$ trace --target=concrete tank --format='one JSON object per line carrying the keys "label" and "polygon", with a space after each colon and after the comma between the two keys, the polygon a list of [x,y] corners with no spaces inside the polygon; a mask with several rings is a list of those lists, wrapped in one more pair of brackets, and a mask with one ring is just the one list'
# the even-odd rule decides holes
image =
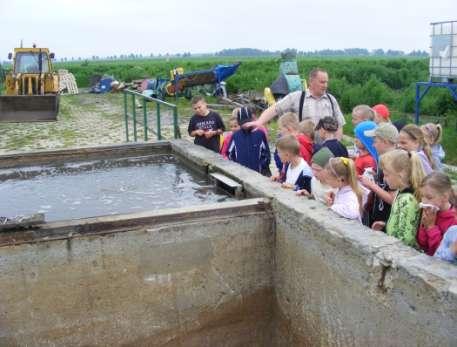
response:
{"label": "concrete tank", "polygon": [[17,171],[19,166],[33,168],[60,163],[145,156],[162,153],[171,154],[203,173],[228,177],[241,185],[244,199],[200,205],[48,222],[25,230],[1,231],[0,237],[0,346],[222,346],[226,347],[245,346],[457,346],[457,267],[420,253],[387,234],[372,231],[355,221],[346,220],[316,201],[297,196],[291,191],[279,188],[278,184],[211,151],[183,140],[138,144],[17,154],[0,155],[0,170]]}

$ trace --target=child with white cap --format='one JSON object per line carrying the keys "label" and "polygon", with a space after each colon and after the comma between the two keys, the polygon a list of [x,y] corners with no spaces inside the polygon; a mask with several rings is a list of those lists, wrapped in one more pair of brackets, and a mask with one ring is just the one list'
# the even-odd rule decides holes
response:
{"label": "child with white cap", "polygon": [[[375,221],[387,222],[390,214],[391,205],[395,199],[396,190],[392,190],[384,180],[384,175],[382,170],[378,164],[377,169],[373,180],[366,176],[360,176],[359,179],[363,186],[367,188],[371,191],[365,209],[363,219],[363,223],[371,228]],[[364,136],[373,137],[373,146],[376,150],[378,155],[381,155],[395,149],[398,139],[399,133],[395,126],[390,123],[383,123],[373,129],[364,131]]]}

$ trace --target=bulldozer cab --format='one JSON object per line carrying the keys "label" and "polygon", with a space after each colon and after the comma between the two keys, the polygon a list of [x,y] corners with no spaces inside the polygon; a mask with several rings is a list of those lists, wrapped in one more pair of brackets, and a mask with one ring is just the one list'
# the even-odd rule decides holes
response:
{"label": "bulldozer cab", "polygon": [[51,70],[51,63],[48,54],[44,52],[18,52],[15,57],[14,66],[13,70],[15,74],[26,73],[49,73]]}
{"label": "bulldozer cab", "polygon": [[14,55],[10,53],[8,57],[9,59],[13,58],[13,64],[12,69],[5,77],[6,95],[0,96],[0,122],[23,122],[46,121],[56,121],[59,108],[59,97],[58,93],[59,83],[58,74],[54,73],[51,59],[54,59],[54,54],[49,52],[49,49],[32,47],[33,48],[15,48]]}

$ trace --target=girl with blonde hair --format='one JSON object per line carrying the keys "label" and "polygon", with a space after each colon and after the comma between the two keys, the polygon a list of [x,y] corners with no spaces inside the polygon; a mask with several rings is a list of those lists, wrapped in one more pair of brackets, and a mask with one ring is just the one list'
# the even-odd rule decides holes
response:
{"label": "girl with blonde hair", "polygon": [[424,141],[430,146],[431,150],[431,154],[435,170],[442,171],[443,169],[442,162],[445,156],[444,150],[441,144],[442,134],[443,130],[440,124],[428,123],[420,127],[424,135]]}
{"label": "girl with blonde hair", "polygon": [[385,224],[387,234],[395,237],[401,240],[406,244],[412,246],[416,246],[416,234],[420,218],[419,201],[421,200],[420,191],[420,186],[424,177],[424,173],[421,161],[417,153],[413,151],[409,152],[401,149],[396,149],[381,155],[380,164],[384,174],[384,179],[390,188],[398,191],[392,205],[390,214],[387,223],[383,222],[377,222],[373,223],[373,229],[377,230],[381,230]]}
{"label": "girl with blonde hair", "polygon": [[333,188],[337,189],[336,193],[330,193],[327,197],[327,206],[340,215],[349,219],[355,219],[361,221],[362,202],[363,194],[357,180],[356,171],[354,163],[352,160],[345,157],[336,157],[329,160],[325,168],[328,174],[326,179],[326,183]]}
{"label": "girl with blonde hair", "polygon": [[421,202],[420,206],[422,210],[421,220],[417,235],[417,241],[421,249],[428,255],[433,256],[449,227],[457,224],[457,217],[455,207],[455,195],[450,178],[446,174],[435,171],[423,179],[421,186]]}
{"label": "girl with blonde hair", "polygon": [[416,152],[420,158],[425,174],[427,175],[433,171],[434,167],[430,145],[426,143],[424,139],[424,135],[420,127],[414,124],[408,124],[400,130],[398,141],[398,147],[405,150],[409,152]]}

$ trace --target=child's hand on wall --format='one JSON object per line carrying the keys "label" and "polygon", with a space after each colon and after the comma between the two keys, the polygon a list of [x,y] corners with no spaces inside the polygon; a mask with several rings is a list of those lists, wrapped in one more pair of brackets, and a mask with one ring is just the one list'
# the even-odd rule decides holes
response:
{"label": "child's hand on wall", "polygon": [[328,207],[332,206],[334,202],[335,196],[334,192],[328,192],[326,196],[326,202]]}
{"label": "child's hand on wall", "polygon": [[293,189],[294,187],[294,185],[287,183],[282,183],[281,186],[282,188],[289,189]]}
{"label": "child's hand on wall", "polygon": [[374,230],[379,231],[383,231],[381,230],[385,227],[386,223],[382,221],[376,221],[372,224],[371,228]]}
{"label": "child's hand on wall", "polygon": [[300,190],[296,191],[296,195],[301,196],[311,197],[310,196],[312,195],[305,189]]}
{"label": "child's hand on wall", "polygon": [[275,182],[278,181],[279,181],[280,175],[278,174],[274,174],[276,175],[272,175],[270,178],[270,180]]}

